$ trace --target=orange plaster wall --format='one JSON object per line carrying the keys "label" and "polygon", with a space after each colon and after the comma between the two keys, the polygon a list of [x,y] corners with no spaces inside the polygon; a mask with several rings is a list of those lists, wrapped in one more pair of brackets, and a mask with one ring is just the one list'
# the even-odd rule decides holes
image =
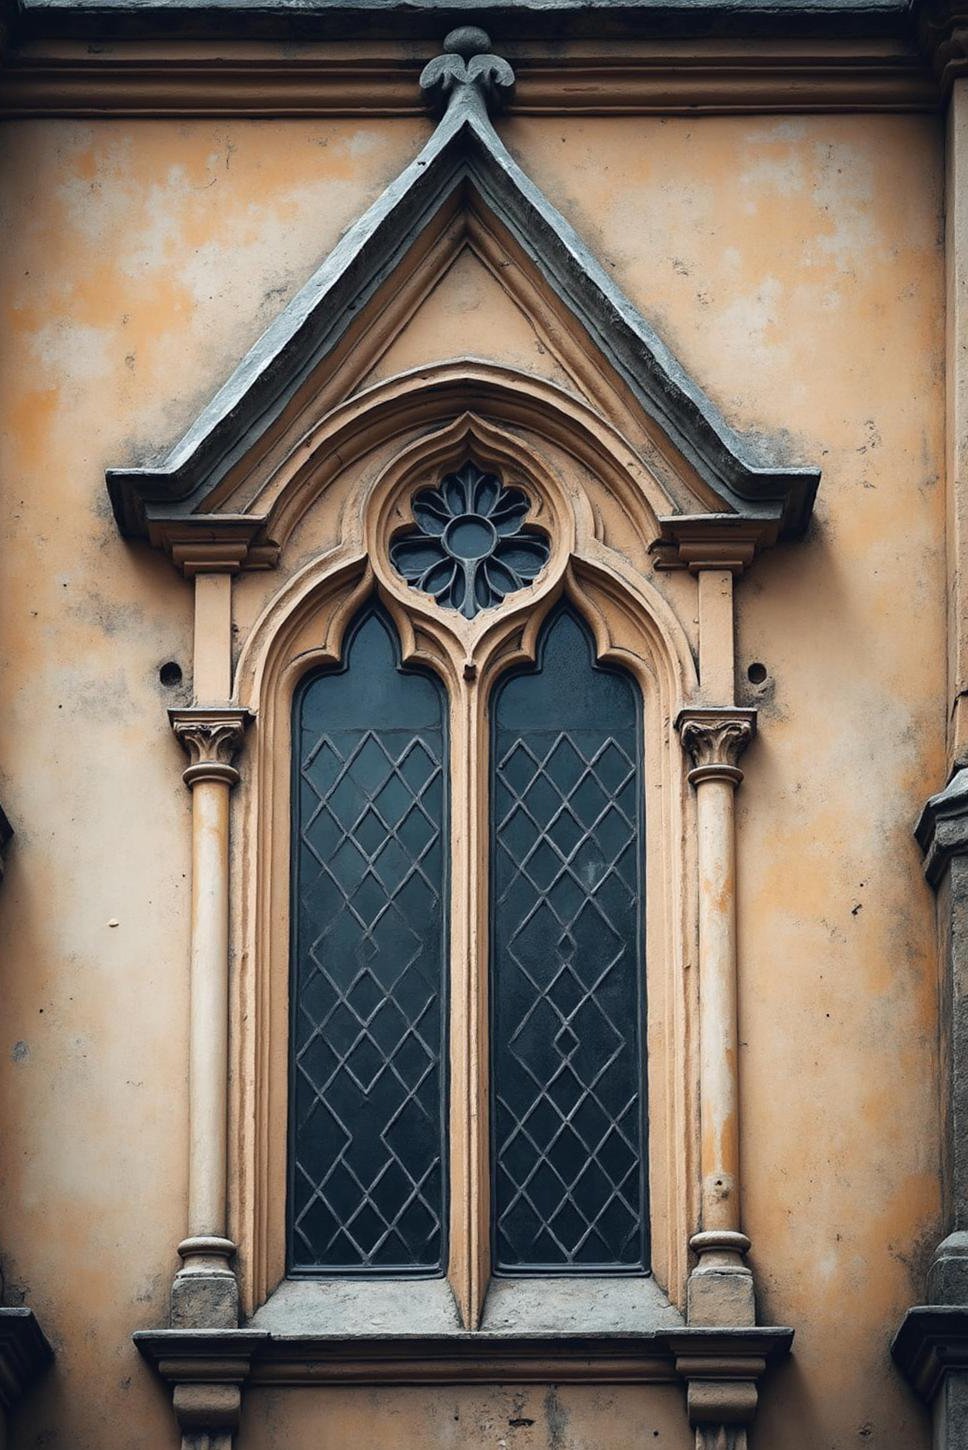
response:
{"label": "orange plaster wall", "polygon": [[[822,464],[824,480],[811,537],[762,559],[739,587],[738,678],[754,659],[768,666],[767,684],[743,689],[762,714],[739,800],[742,1093],[746,1211],[764,1318],[797,1327],[796,1359],[767,1388],[753,1448],[928,1447],[927,1421],[889,1367],[887,1346],[938,1230],[934,909],[909,832],[920,803],[944,776],[941,131],[929,117],[810,117],[502,121],[507,142],[737,427],[761,433],[784,459]],[[0,797],[18,832],[0,899],[0,1240],[9,1300],[25,1293],[57,1348],[57,1368],[15,1419],[14,1449],[143,1450],[176,1443],[171,1414],[128,1339],[133,1328],[162,1324],[175,1246],[184,1231],[189,803],[163,709],[189,698],[191,591],[156,554],[119,541],[104,493],[103,470],[167,446],[358,213],[414,153],[428,126],[406,122],[24,122],[5,127],[0,161],[1,303]],[[239,1450],[309,1449],[338,1422],[343,1445],[380,1423],[382,1444],[425,1450],[610,1450],[652,1442],[686,1449],[690,1433],[671,1389],[561,1390],[568,1420],[550,1418],[545,1390],[527,1391],[521,1415],[509,1390],[257,1392]],[[475,300],[488,294],[468,273],[460,283],[462,344],[440,334],[440,355],[473,348]],[[398,347],[417,360],[449,316],[446,307]],[[167,658],[186,667],[185,687],[166,691],[156,673]],[[527,334],[507,334],[515,362],[527,358]],[[498,356],[498,329],[480,328]]]}

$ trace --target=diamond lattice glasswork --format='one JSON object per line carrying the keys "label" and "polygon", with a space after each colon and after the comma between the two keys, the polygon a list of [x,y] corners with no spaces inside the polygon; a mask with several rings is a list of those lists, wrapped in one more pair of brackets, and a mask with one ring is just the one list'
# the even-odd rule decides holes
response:
{"label": "diamond lattice glasswork", "polygon": [[294,909],[288,1233],[290,1273],[432,1272],[442,1267],[444,1249],[443,1058],[446,939],[446,777],[445,703],[439,681],[401,666],[393,628],[381,613],[370,608],[349,632],[344,667],[313,676],[297,695],[294,717]]}
{"label": "diamond lattice glasswork", "polygon": [[541,637],[537,668],[510,677],[496,692],[492,716],[492,1103],[494,1258],[496,1270],[508,1273],[640,1272],[648,1265],[644,1069],[644,959],[642,917],[641,703],[635,683],[623,673],[598,666],[587,630],[565,609],[555,615]]}
{"label": "diamond lattice glasswork", "polygon": [[444,477],[438,488],[419,491],[411,502],[416,528],[390,545],[390,558],[396,570],[415,588],[433,596],[440,606],[457,610],[468,619],[498,604],[505,596],[532,583],[546,563],[551,548],[545,535],[523,525],[532,503],[521,489],[504,486],[494,473],[485,473],[471,460],[459,470]]}

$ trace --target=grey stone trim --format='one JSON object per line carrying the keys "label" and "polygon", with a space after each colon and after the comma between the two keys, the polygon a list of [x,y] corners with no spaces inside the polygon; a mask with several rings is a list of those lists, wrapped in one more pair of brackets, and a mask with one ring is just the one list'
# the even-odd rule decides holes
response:
{"label": "grey stone trim", "polygon": [[[355,224],[305,286],[274,321],[178,443],[156,465],[108,471],[107,482],[119,527],[126,535],[146,535],[150,520],[177,520],[202,511],[206,495],[278,415],[303,380],[331,352],[364,304],[375,294],[422,231],[459,188],[469,184],[519,244],[635,396],[647,415],[656,420],[722,501],[722,511],[773,524],[781,537],[795,537],[806,528],[820,476],[816,469],[775,467],[750,442],[734,431],[556,209],[522,171],[499,138],[487,114],[487,98],[494,99],[495,66],[510,68],[496,56],[472,56],[464,74],[450,73],[448,109],[423,150]],[[433,61],[425,73],[436,94],[440,90],[440,69]],[[509,92],[506,76],[499,89]]]}
{"label": "grey stone trim", "polygon": [[32,1310],[26,1307],[0,1307],[0,1405],[5,1413],[10,1411],[19,1401],[30,1384],[53,1360],[53,1352]]}
{"label": "grey stone trim", "polygon": [[487,23],[507,40],[542,37],[556,39],[649,34],[656,37],[793,35],[843,37],[884,35],[908,38],[911,32],[909,0],[590,0],[476,0],[472,7],[457,0],[293,0],[109,0],[5,0],[10,27],[17,41],[39,37],[178,39],[201,37],[233,39],[349,39],[395,37],[407,40],[431,39],[471,18]]}
{"label": "grey stone trim", "polygon": [[937,1248],[929,1276],[928,1292],[935,1303],[968,1304],[968,1083],[968,768],[957,771],[945,788],[927,801],[914,831],[925,857],[924,866],[927,880],[936,892],[940,994],[941,1140],[945,1221],[949,1235]]}
{"label": "grey stone trim", "polygon": [[[947,1373],[968,1372],[968,1306],[932,1306],[915,1306],[908,1311],[893,1340],[891,1352],[895,1362],[916,1393],[929,1404],[935,1401]],[[951,1450],[964,1445],[963,1440],[950,1440]]]}
{"label": "grey stone trim", "polygon": [[945,788],[928,799],[923,808],[915,829],[915,835],[924,855],[924,870],[929,883],[936,889],[953,856],[968,855],[968,768],[956,772]]}

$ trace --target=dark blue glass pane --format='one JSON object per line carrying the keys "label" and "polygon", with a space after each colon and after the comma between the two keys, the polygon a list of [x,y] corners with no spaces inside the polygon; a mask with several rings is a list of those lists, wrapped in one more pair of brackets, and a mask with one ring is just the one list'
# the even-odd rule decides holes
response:
{"label": "dark blue glass pane", "polygon": [[506,1273],[642,1272],[648,1265],[645,1137],[642,765],[640,693],[630,676],[597,664],[590,635],[574,613],[562,608],[548,623],[541,638],[536,669],[511,675],[496,691],[492,712],[492,1108],[495,1268]]}
{"label": "dark blue glass pane", "polygon": [[348,637],[342,667],[317,674],[302,686],[294,704],[293,947],[288,1240],[291,1273],[439,1272],[444,1255],[443,1068],[446,865],[446,711],[442,686],[427,674],[402,668],[393,626],[372,606],[357,620]]}

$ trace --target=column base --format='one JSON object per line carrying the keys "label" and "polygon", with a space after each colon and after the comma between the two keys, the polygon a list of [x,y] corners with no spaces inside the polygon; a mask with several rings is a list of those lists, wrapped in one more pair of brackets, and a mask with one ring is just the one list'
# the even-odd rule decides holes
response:
{"label": "column base", "polygon": [[930,1304],[947,1305],[968,1305],[968,1232],[958,1230],[948,1235],[936,1248],[927,1276],[927,1295]]}
{"label": "column base", "polygon": [[697,1233],[692,1238],[689,1245],[698,1256],[698,1262],[687,1280],[687,1322],[691,1325],[717,1327],[750,1327],[756,1324],[755,1294],[752,1274],[742,1258],[750,1247],[750,1240],[740,1232],[722,1230]]}
{"label": "column base", "polygon": [[237,1249],[230,1240],[214,1236],[196,1236],[183,1241],[178,1250],[183,1262],[172,1284],[170,1304],[170,1325],[172,1329],[235,1328],[239,1325],[239,1293],[237,1279],[229,1264]]}

